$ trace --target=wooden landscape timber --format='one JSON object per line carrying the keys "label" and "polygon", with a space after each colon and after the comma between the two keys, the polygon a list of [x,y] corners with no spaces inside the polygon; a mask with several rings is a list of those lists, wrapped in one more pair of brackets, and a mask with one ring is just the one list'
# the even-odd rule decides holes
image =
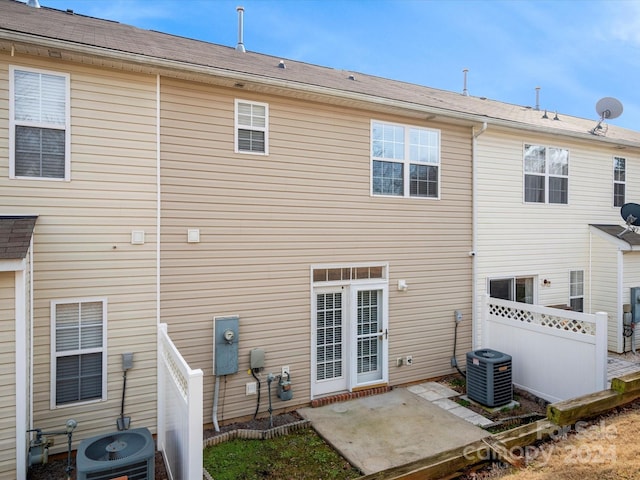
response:
{"label": "wooden landscape timber", "polygon": [[559,402],[552,404],[547,407],[547,418],[556,424],[561,426],[573,424],[578,421],[590,418],[606,412],[614,408],[624,405],[633,401],[640,397],[640,372],[636,372],[612,379],[611,389],[597,392],[587,395]]}
{"label": "wooden landscape timber", "polygon": [[491,435],[484,439],[422,459],[403,465],[360,477],[358,480],[431,480],[453,478],[463,474],[472,467],[492,461],[500,460],[516,467],[521,467],[526,459],[518,458],[513,452],[527,452],[527,447],[550,438],[559,433],[559,428],[605,413],[612,409],[632,402],[640,397],[640,371],[613,379],[611,389],[602,391],[549,405],[547,409],[547,419],[541,420],[506,431]]}

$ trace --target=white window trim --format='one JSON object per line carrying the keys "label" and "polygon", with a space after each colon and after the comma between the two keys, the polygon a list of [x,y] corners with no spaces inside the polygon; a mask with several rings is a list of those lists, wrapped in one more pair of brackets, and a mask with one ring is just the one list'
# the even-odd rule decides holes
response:
{"label": "white window trim", "polygon": [[[15,179],[38,180],[53,181],[70,181],[71,176],[70,169],[70,74],[61,72],[10,65],[9,68],[9,179]],[[22,125],[40,128],[44,128],[61,129],[59,125],[25,122],[15,122],[15,71],[17,70],[50,75],[64,77],[66,86],[65,97],[65,173],[64,178],[38,177],[15,176],[15,133],[16,125]]]}
{"label": "white window trim", "polygon": [[[571,153],[569,148],[561,147],[533,142],[524,142],[522,148],[522,200],[524,204],[531,205],[558,205],[556,206],[570,205],[570,175],[551,175],[549,172],[549,162],[545,157],[545,173],[543,174],[531,172],[527,172],[525,166],[525,145],[531,145],[543,147],[546,149],[553,148],[567,151],[568,155],[567,166],[570,170],[570,163]],[[545,181],[545,198],[544,202],[532,202],[526,200],[526,175],[544,177]],[[553,203],[549,201],[549,192],[550,194],[549,181],[550,178],[567,178],[567,203]]]}
{"label": "white window trim", "polygon": [[[615,206],[615,185],[619,184],[624,186],[625,194],[625,198],[623,204],[626,202],[627,194],[626,196],[627,191],[626,187],[627,169],[627,157],[615,156],[613,158],[612,172],[613,176],[613,181],[612,204],[614,208],[619,208],[622,206]],[[625,176],[625,180],[623,181],[616,180],[615,174],[616,170],[616,159],[620,159],[624,160],[625,164],[624,172]]]}
{"label": "white window trim", "polygon": [[504,280],[513,280],[513,288],[512,292],[515,299],[515,284],[517,279],[529,278],[533,278],[533,300],[532,304],[537,306],[538,302],[538,274],[519,274],[517,275],[502,275],[491,277],[487,277],[486,282],[486,291],[487,295],[490,295],[490,285],[491,281]]}
{"label": "white window trim", "polygon": [[[269,153],[269,104],[267,103],[252,101],[253,100],[234,99],[234,152],[236,153],[263,156],[267,156]],[[241,103],[255,105],[265,107],[265,127],[248,127],[245,125],[240,125],[238,121],[239,105]],[[238,146],[238,132],[240,128],[264,132],[264,136],[265,148],[264,152],[260,152],[240,150]]]}
{"label": "white window trim", "polygon": [[[105,401],[107,400],[107,298],[103,297],[84,297],[82,298],[72,298],[51,300],[50,307],[50,337],[51,341],[50,352],[50,407],[52,410]],[[56,405],[56,360],[58,357],[56,349],[56,316],[55,318],[56,305],[60,304],[79,303],[88,303],[90,302],[102,302],[103,310],[103,321],[102,344],[101,349],[90,349],[80,350],[74,353],[66,352],[63,356],[72,355],[78,353],[94,353],[102,350],[102,397],[99,399],[95,399],[70,403],[61,405]]]}
{"label": "white window trim", "polygon": [[[398,123],[375,119],[371,119],[370,124],[369,151],[370,157],[370,173],[369,177],[370,183],[370,197],[400,198],[405,198],[427,200],[440,200],[442,191],[441,176],[442,165],[441,150],[441,130],[422,126]],[[381,157],[374,157],[373,152],[373,127],[374,123],[379,123],[396,126],[403,127],[405,131],[404,147],[405,151],[404,160],[392,159]],[[391,162],[403,164],[403,195],[394,195],[375,193],[373,191],[373,161]],[[438,138],[437,142],[438,158],[438,163],[428,163],[415,161],[411,161],[408,154],[410,147],[409,140],[409,130],[412,128],[419,129],[437,133]],[[411,164],[435,166],[438,168],[438,177],[437,181],[438,195],[434,197],[424,196],[414,196],[410,195],[410,176],[409,169]]]}

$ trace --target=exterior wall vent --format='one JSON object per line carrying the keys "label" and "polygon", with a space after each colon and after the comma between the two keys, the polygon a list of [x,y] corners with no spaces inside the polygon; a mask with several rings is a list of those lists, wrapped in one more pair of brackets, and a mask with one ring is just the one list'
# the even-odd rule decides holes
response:
{"label": "exterior wall vent", "polygon": [[467,395],[470,399],[489,407],[494,407],[504,405],[512,401],[513,396],[512,379],[512,361],[511,356],[491,349],[483,349],[467,353],[466,358],[467,372],[466,377]]}

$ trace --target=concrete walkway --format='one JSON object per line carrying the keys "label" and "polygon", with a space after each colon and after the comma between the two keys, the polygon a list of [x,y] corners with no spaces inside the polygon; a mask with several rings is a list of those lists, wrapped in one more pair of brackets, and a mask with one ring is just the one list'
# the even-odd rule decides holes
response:
{"label": "concrete walkway", "polygon": [[303,418],[310,420],[318,433],[350,462],[365,474],[370,474],[417,460],[488,437],[489,433],[434,403],[447,397],[428,399],[430,389],[423,384],[412,388],[414,392],[406,388],[399,388],[386,393],[314,408],[303,408],[298,411]]}

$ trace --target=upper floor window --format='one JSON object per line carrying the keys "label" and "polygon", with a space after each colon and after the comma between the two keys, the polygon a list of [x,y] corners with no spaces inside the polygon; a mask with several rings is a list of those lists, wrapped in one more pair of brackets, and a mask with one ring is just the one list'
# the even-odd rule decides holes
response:
{"label": "upper floor window", "polygon": [[52,351],[51,365],[52,407],[81,402],[106,399],[106,299],[87,299],[78,301],[51,301]]}
{"label": "upper floor window", "polygon": [[534,277],[506,277],[504,278],[497,278],[489,280],[488,288],[490,297],[523,303],[534,304],[534,288],[535,284]]}
{"label": "upper floor window", "polygon": [[613,185],[614,195],[614,207],[620,207],[625,204],[626,176],[626,159],[619,157],[614,157],[614,181]]}
{"label": "upper floor window", "polygon": [[268,104],[239,100],[235,100],[235,151],[239,152],[261,154],[268,154]]}
{"label": "upper floor window", "polygon": [[438,130],[373,121],[371,129],[372,195],[383,195],[413,197],[439,198],[440,156],[440,134]]}
{"label": "upper floor window", "polygon": [[570,287],[569,304],[572,310],[579,312],[584,312],[584,270],[574,270],[570,272]]}
{"label": "upper floor window", "polygon": [[558,204],[568,204],[569,153],[568,149],[525,144],[524,149],[524,202]]}
{"label": "upper floor window", "polygon": [[69,100],[69,75],[23,68],[10,67],[10,157],[9,174],[12,179],[17,177],[51,179],[70,180],[69,158],[69,119],[70,115]]}

